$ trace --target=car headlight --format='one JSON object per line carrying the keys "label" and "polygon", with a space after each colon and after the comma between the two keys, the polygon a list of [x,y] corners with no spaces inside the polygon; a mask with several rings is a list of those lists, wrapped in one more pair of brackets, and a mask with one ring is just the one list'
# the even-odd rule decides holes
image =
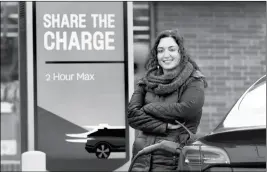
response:
{"label": "car headlight", "polygon": [[223,149],[217,147],[211,146],[198,145],[194,145],[190,146],[185,146],[180,157],[180,161],[179,168],[183,171],[200,171],[208,166],[212,164],[229,164],[230,160],[227,154]]}

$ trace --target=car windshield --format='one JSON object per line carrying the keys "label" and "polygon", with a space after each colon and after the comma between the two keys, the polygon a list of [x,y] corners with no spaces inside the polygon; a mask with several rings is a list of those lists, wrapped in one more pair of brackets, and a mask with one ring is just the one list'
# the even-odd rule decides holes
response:
{"label": "car windshield", "polygon": [[250,127],[265,126],[266,126],[266,79],[261,82],[260,82],[255,85],[246,93],[242,99],[237,102],[225,119],[223,123],[223,127],[226,128]]}

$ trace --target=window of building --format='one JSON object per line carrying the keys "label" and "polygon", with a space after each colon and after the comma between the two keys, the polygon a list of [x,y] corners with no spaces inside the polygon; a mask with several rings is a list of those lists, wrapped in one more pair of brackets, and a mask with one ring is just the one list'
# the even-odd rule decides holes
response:
{"label": "window of building", "polygon": [[150,51],[151,35],[151,29],[150,24],[151,20],[150,9],[151,11],[151,6],[150,2],[133,2],[133,29],[134,49],[134,65],[135,81],[139,79],[142,75],[144,75],[145,70],[144,67]]}
{"label": "window of building", "polygon": [[19,2],[1,2],[1,171],[20,171],[20,159],[21,155],[20,146],[20,112],[19,89],[19,67],[18,52],[18,10]]}

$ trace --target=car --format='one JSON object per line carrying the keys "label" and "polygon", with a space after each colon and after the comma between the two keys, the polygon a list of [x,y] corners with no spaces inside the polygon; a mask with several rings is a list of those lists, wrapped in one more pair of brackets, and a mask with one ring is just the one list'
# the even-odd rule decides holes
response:
{"label": "car", "polygon": [[124,129],[118,128],[120,129],[113,129],[115,128],[110,129],[105,127],[106,128],[100,129],[99,129],[95,132],[88,134],[86,143],[85,148],[89,153],[95,153],[96,157],[99,159],[105,159],[109,158],[111,152],[124,152],[126,151],[125,147],[126,143],[126,139],[125,135],[126,130]]}
{"label": "car", "polygon": [[184,146],[179,156],[178,171],[222,171],[226,172],[231,171],[231,172],[240,171],[266,171],[266,75],[258,80],[250,87],[244,93],[237,101],[221,122],[219,124],[211,133],[199,138],[194,142]]}

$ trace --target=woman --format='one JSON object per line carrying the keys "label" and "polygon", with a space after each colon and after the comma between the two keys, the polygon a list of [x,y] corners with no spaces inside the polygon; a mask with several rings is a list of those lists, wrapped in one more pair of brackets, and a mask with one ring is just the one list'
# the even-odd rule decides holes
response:
{"label": "woman", "polygon": [[[138,151],[161,140],[167,140],[181,143],[189,136],[186,131],[175,122],[176,120],[182,123],[194,133],[196,133],[202,114],[202,109],[204,102],[204,88],[208,86],[205,79],[196,63],[187,55],[183,45],[183,38],[179,35],[177,30],[166,30],[159,34],[151,51],[151,56],[147,64],[147,73],[138,83],[129,103],[128,110],[128,121],[130,126],[140,131],[133,145],[133,156],[135,156]],[[141,156],[136,162],[133,167],[133,171],[169,171],[177,169],[178,159],[173,154],[161,151],[156,151],[151,155]]]}

